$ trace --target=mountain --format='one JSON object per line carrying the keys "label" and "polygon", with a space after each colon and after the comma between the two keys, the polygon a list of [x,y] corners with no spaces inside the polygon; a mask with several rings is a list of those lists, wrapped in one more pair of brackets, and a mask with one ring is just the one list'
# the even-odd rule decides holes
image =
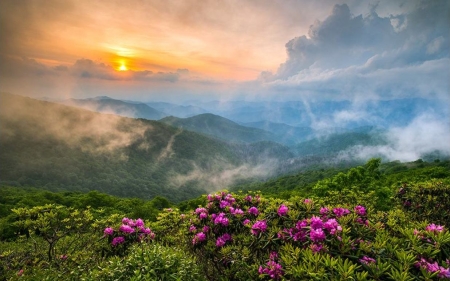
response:
{"label": "mountain", "polygon": [[78,107],[86,109],[97,112],[114,114],[127,117],[136,118],[142,118],[150,120],[158,120],[168,115],[151,107],[143,103],[128,102],[120,100],[116,100],[105,96],[98,97],[86,99],[72,99],[61,102],[64,104]]}
{"label": "mountain", "polygon": [[300,143],[292,148],[293,152],[299,157],[308,156],[326,156],[330,157],[335,156],[340,152],[355,146],[369,146],[384,145],[388,143],[383,134],[383,131],[372,127],[361,127],[349,132],[331,134],[316,138]]}
{"label": "mountain", "polygon": [[232,121],[217,115],[206,113],[187,118],[167,117],[160,120],[160,121],[173,126],[196,132],[211,136],[220,139],[230,142],[236,142],[249,143],[263,141],[276,141],[276,136],[269,132],[260,129],[242,126]]}
{"label": "mountain", "polygon": [[432,114],[446,120],[450,119],[450,109],[447,104],[438,99],[414,98],[401,98],[389,100],[371,100],[355,102],[349,101],[212,101],[206,102],[196,101],[189,104],[200,107],[212,113],[242,124],[256,123],[260,122],[281,123],[296,127],[310,127],[316,130],[328,128],[339,127],[348,130],[363,126],[376,126],[386,128],[407,126],[417,117],[424,114]]}
{"label": "mountain", "polygon": [[[226,187],[236,180],[252,177],[266,178],[271,175],[287,152],[279,153],[280,149],[279,145],[261,145],[255,144],[245,145],[231,144],[193,132],[155,121],[129,118],[108,114],[103,114],[73,107],[9,94],[1,93],[0,98],[0,183],[16,186],[32,186],[53,191],[83,191],[96,190],[110,194],[125,197],[137,197],[148,199],[159,195],[176,202],[195,197],[201,194]],[[263,159],[262,155],[267,155],[268,159]]]}
{"label": "mountain", "polygon": [[300,142],[310,139],[314,136],[315,132],[312,128],[308,127],[298,127],[292,126],[282,123],[275,123],[267,121],[261,121],[257,122],[242,123],[244,126],[256,128],[264,130],[272,133],[277,136],[277,142],[289,145],[297,144]]}
{"label": "mountain", "polygon": [[184,118],[209,112],[200,107],[192,105],[178,105],[170,103],[162,102],[148,102],[147,105],[160,111],[165,113],[165,114],[169,116],[173,116],[181,118]]}

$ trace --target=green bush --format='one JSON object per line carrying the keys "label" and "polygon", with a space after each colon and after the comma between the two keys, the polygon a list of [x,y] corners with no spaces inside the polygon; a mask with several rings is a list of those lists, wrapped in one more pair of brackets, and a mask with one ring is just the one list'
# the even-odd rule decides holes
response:
{"label": "green bush", "polygon": [[82,276],[79,280],[99,280],[110,281],[147,280],[193,280],[197,281],[205,280],[202,276],[195,260],[181,249],[176,247],[169,247],[158,244],[153,244],[141,243],[131,246],[129,254],[123,258],[118,257],[114,257],[101,264],[98,268],[93,270]]}

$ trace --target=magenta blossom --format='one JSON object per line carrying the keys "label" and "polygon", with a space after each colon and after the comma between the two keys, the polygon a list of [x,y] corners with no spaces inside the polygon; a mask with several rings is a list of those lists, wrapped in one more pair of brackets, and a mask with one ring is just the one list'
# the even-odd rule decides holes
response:
{"label": "magenta blossom", "polygon": [[134,232],[135,230],[129,225],[127,225],[123,224],[119,229],[119,231],[130,234]]}
{"label": "magenta blossom", "polygon": [[202,219],[208,218],[207,217],[208,215],[207,214],[202,212],[202,213],[199,214],[199,218]]}
{"label": "magenta blossom", "polygon": [[259,212],[257,208],[256,207],[252,207],[248,209],[248,213],[253,215],[256,216],[260,213]]}
{"label": "magenta blossom", "polygon": [[192,244],[195,245],[201,242],[206,240],[206,235],[202,232],[198,233],[194,236],[194,237],[192,241]]}
{"label": "magenta blossom", "polygon": [[336,216],[338,218],[339,218],[346,215],[350,213],[351,212],[347,209],[343,208],[335,208],[334,207],[333,212]]}
{"label": "magenta blossom", "polygon": [[367,256],[363,256],[363,258],[359,259],[360,262],[366,265],[370,265],[371,264],[376,263],[376,260]]}
{"label": "magenta blossom", "polygon": [[222,235],[223,236],[218,237],[216,241],[216,245],[217,247],[221,247],[225,245],[227,241],[231,241],[232,239],[230,234],[226,233]]}
{"label": "magenta blossom", "polygon": [[365,207],[364,207],[360,205],[359,205],[354,208],[354,209],[357,215],[358,214],[360,216],[366,216],[367,212],[366,214],[366,210]]}
{"label": "magenta blossom", "polygon": [[270,260],[267,262],[267,266],[265,267],[260,266],[258,270],[258,273],[261,274],[267,274],[270,278],[275,280],[279,280],[283,274],[283,270],[281,265],[276,262],[272,260]]}
{"label": "magenta blossom", "polygon": [[112,243],[111,241],[112,246],[116,246],[125,242],[125,238],[121,236],[117,237],[115,237],[112,241]]}
{"label": "magenta blossom", "polygon": [[250,223],[250,220],[249,219],[245,219],[243,222],[244,225],[246,225]]}
{"label": "magenta blossom", "polygon": [[429,225],[428,225],[425,230],[429,232],[442,232],[444,229],[444,227],[440,225],[435,225],[434,223]]}
{"label": "magenta blossom", "polygon": [[106,236],[110,235],[113,235],[114,231],[113,229],[114,228],[108,227],[104,229],[104,235]]}
{"label": "magenta blossom", "polygon": [[260,220],[262,221],[256,221],[256,223],[252,225],[251,233],[254,235],[258,235],[258,234],[266,231],[267,227],[266,221],[264,220]]}
{"label": "magenta blossom", "polygon": [[329,213],[329,209],[327,207],[324,207],[320,208],[320,214],[323,216],[328,214]]}
{"label": "magenta blossom", "polygon": [[222,200],[221,199],[219,207],[222,209],[227,208],[225,207],[230,206],[230,203],[228,201]]}
{"label": "magenta blossom", "polygon": [[323,227],[323,223],[321,219],[321,218],[314,216],[310,219],[310,225],[312,229],[322,229]]}
{"label": "magenta blossom", "polygon": [[142,219],[138,218],[135,223],[135,226],[138,227],[143,227],[144,225],[144,223]]}
{"label": "magenta blossom", "polygon": [[310,237],[313,242],[319,242],[325,240],[325,234],[322,229],[311,229],[310,233]]}
{"label": "magenta blossom", "polygon": [[219,213],[219,215],[214,218],[214,223],[215,225],[219,225],[228,226],[229,222],[228,218],[226,217],[225,213]]}
{"label": "magenta blossom", "polygon": [[310,250],[311,249],[313,253],[317,253],[321,251],[323,248],[323,246],[319,244],[311,244],[310,246]]}
{"label": "magenta blossom", "polygon": [[189,229],[189,232],[195,232],[196,231],[196,227],[193,225],[191,225]]}
{"label": "magenta blossom", "polygon": [[307,198],[308,199],[304,199],[303,203],[304,201],[304,204],[311,204],[313,201],[312,200]]}
{"label": "magenta blossom", "polygon": [[288,210],[288,207],[283,204],[278,208],[277,214],[278,213],[279,216],[286,216],[288,212],[289,208]]}

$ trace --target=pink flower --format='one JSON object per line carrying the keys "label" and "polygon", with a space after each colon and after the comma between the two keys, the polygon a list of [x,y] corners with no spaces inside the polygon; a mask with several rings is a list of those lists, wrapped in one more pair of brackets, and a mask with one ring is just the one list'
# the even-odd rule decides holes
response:
{"label": "pink flower", "polygon": [[198,214],[202,213],[206,213],[208,211],[204,208],[196,208],[195,213]]}
{"label": "pink flower", "polygon": [[229,222],[228,218],[226,217],[225,213],[219,213],[219,215],[215,217],[214,222],[215,225],[219,225],[228,226]]}
{"label": "pink flower", "polygon": [[22,269],[18,271],[17,276],[22,276],[24,272],[24,270]]}
{"label": "pink flower", "polygon": [[310,219],[310,225],[312,229],[321,229],[323,227],[323,223],[321,219],[321,218],[314,216]]}
{"label": "pink flower", "polygon": [[367,256],[363,256],[363,258],[359,259],[360,262],[366,265],[368,265],[372,264],[376,262],[376,260]]}
{"label": "pink flower", "polygon": [[109,227],[108,227],[104,229],[104,236],[108,236],[113,235],[114,231],[113,228]]}
{"label": "pink flower", "polygon": [[351,212],[347,209],[343,208],[335,208],[334,207],[333,212],[336,216],[338,218],[339,218],[346,215],[350,213]]}
{"label": "pink flower", "polygon": [[321,251],[323,247],[322,245],[318,244],[311,244],[310,249],[311,249],[313,253],[317,253]]}
{"label": "pink flower", "polygon": [[198,233],[194,236],[194,237],[192,241],[192,244],[195,245],[201,242],[206,240],[206,235],[202,232]]}
{"label": "pink flower", "polygon": [[288,212],[288,207],[283,204],[278,208],[277,214],[278,213],[279,216],[286,216]]}
{"label": "pink flower", "polygon": [[325,240],[325,234],[322,229],[311,229],[310,233],[310,237],[313,242],[319,242]]}
{"label": "pink flower", "polygon": [[151,229],[149,228],[146,228],[142,229],[142,231],[143,233],[148,235],[148,234],[152,233]]}
{"label": "pink flower", "polygon": [[307,198],[308,199],[304,199],[303,203],[304,201],[304,204],[311,204],[313,201],[312,200]]}
{"label": "pink flower", "polygon": [[199,214],[199,218],[202,219],[203,219],[207,218],[207,214],[202,212],[202,213]]}
{"label": "pink flower", "polygon": [[231,204],[227,201],[223,200],[221,200],[220,203],[219,207],[222,209],[223,209]]}
{"label": "pink flower", "polygon": [[320,208],[320,214],[323,216],[328,214],[329,213],[329,209],[327,207],[324,207]]}
{"label": "pink flower", "polygon": [[144,225],[144,223],[142,219],[138,218],[135,223],[135,226],[138,227],[143,227]]}
{"label": "pink flower", "polygon": [[357,215],[358,214],[360,216],[366,216],[367,212],[366,214],[366,210],[365,207],[364,207],[360,205],[359,205],[354,208],[354,209]]}
{"label": "pink flower", "polygon": [[235,216],[239,216],[244,214],[244,211],[241,209],[237,208],[233,210],[232,214]]}
{"label": "pink flower", "polygon": [[442,232],[444,229],[444,227],[440,225],[435,225],[434,223],[432,224],[431,224],[426,227],[426,231],[431,232]]}
{"label": "pink flower", "polygon": [[189,232],[195,232],[196,231],[196,227],[193,225],[191,225],[189,229]]}
{"label": "pink flower", "polygon": [[226,241],[222,239],[224,238],[220,237],[218,238],[217,238],[216,242],[216,246],[219,247],[223,247],[225,245]]}
{"label": "pink flower", "polygon": [[267,266],[265,267],[260,266],[258,270],[258,273],[261,274],[267,274],[270,278],[275,280],[279,280],[283,274],[283,270],[281,265],[276,262],[272,260],[270,260],[267,262]]}
{"label": "pink flower", "polygon": [[203,232],[207,233],[210,229],[210,227],[208,226],[204,226],[202,230],[203,230]]}
{"label": "pink flower", "polygon": [[131,226],[123,224],[119,229],[119,231],[130,234],[134,232],[134,230]]}
{"label": "pink flower", "polygon": [[244,199],[245,201],[252,202],[252,196],[251,195],[247,195]]}
{"label": "pink flower", "polygon": [[254,235],[258,235],[258,234],[266,231],[267,227],[266,221],[264,220],[260,220],[262,221],[256,221],[256,223],[252,225],[251,233]]}
{"label": "pink flower", "polygon": [[257,208],[253,206],[254,207],[249,208],[248,213],[253,215],[256,216],[260,213],[259,212]]}
{"label": "pink flower", "polygon": [[246,225],[250,223],[250,220],[249,219],[246,219],[243,221],[243,225]]}
{"label": "pink flower", "polygon": [[116,245],[121,244],[125,242],[125,238],[121,236],[117,237],[115,237],[112,241],[112,243],[111,241],[112,246],[118,246]]}

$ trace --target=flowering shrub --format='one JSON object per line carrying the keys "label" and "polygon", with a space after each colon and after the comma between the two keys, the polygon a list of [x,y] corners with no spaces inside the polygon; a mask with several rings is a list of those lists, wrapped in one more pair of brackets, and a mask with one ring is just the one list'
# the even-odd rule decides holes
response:
{"label": "flowering shrub", "polygon": [[133,243],[153,240],[155,237],[155,233],[153,233],[151,229],[145,226],[143,220],[139,218],[135,220],[124,217],[122,220],[122,225],[116,230],[111,227],[106,227],[103,232],[104,236],[103,237],[107,238],[110,245],[109,249],[111,254],[116,254],[121,255],[125,254],[128,247]]}
{"label": "flowering shrub", "polygon": [[266,199],[252,194],[243,196],[224,192],[207,195],[207,204],[198,208],[191,214],[186,233],[190,242],[189,248],[199,262],[207,279],[212,280],[255,280],[259,278],[274,280],[339,280],[344,279],[367,280],[371,279],[394,280],[412,280],[440,278],[450,278],[448,260],[450,249],[450,234],[447,228],[443,225],[410,220],[407,214],[398,209],[386,212],[373,213],[363,205],[349,206],[321,206],[311,199],[301,199],[296,202],[284,202],[278,199]]}

